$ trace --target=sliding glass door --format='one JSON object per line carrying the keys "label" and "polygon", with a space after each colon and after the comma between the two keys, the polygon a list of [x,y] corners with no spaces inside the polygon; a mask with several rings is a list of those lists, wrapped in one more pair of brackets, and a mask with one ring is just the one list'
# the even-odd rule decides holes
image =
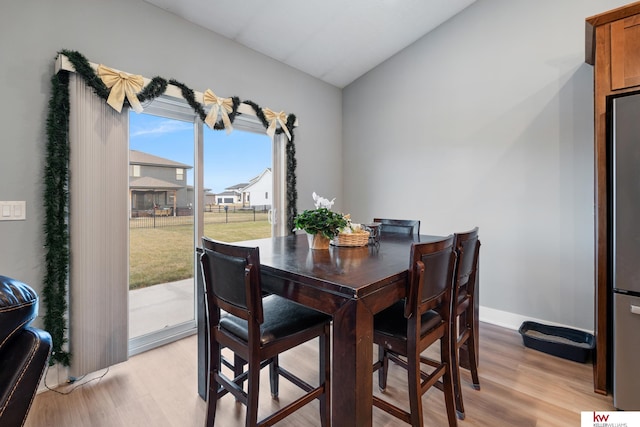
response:
{"label": "sliding glass door", "polygon": [[184,101],[161,96],[146,107],[143,114],[130,113],[129,146],[129,356],[195,333],[196,329],[196,252],[201,236],[232,242],[286,234],[285,138],[279,135],[272,141],[256,117],[240,115],[235,118],[233,133],[212,130],[205,126]]}

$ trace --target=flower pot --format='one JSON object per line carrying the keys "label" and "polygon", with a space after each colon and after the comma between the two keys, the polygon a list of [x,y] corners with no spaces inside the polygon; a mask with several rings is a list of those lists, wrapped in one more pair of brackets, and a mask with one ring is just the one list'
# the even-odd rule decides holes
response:
{"label": "flower pot", "polygon": [[330,244],[330,240],[325,237],[321,234],[311,234],[307,233],[307,236],[310,249],[329,249]]}

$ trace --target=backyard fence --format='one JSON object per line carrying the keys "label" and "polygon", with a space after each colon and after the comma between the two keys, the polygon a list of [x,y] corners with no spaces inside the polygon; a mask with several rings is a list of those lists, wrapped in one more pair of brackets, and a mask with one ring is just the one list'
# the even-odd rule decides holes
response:
{"label": "backyard fence", "polygon": [[[212,205],[205,206],[204,219],[205,224],[218,223],[244,222],[267,221],[269,206],[247,207]],[[182,214],[176,216],[155,214],[152,210],[148,216],[133,216],[130,220],[130,228],[154,228],[184,225],[193,225],[194,219],[193,215],[185,215],[185,211],[179,212]],[[154,212],[158,212],[157,208]]]}

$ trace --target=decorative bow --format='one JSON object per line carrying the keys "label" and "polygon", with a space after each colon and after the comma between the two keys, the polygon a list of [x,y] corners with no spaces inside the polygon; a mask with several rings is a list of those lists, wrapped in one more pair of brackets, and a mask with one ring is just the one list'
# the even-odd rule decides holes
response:
{"label": "decorative bow", "polygon": [[286,125],[287,115],[283,111],[276,113],[271,110],[267,108],[263,108],[262,110],[268,123],[269,121],[269,126],[266,132],[273,140],[276,130],[278,122],[286,134],[289,140],[291,140],[291,135]]}
{"label": "decorative bow", "polygon": [[213,130],[218,118],[219,111],[225,128],[227,133],[230,133],[233,129],[228,113],[233,112],[233,102],[232,98],[224,98],[218,97],[208,88],[203,95],[204,105],[214,104],[205,119],[205,123]]}
{"label": "decorative bow", "polygon": [[112,69],[103,65],[99,65],[97,69],[98,74],[106,86],[111,89],[107,102],[116,111],[121,112],[124,102],[125,96],[136,113],[142,112],[143,108],[138,99],[136,94],[141,91],[144,85],[143,77],[139,75],[132,75]]}

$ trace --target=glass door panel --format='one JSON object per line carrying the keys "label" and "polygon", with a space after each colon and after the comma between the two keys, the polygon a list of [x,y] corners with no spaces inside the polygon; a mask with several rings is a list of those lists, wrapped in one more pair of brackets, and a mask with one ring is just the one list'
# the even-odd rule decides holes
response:
{"label": "glass door panel", "polygon": [[274,204],[272,156],[272,141],[264,132],[264,128],[245,118],[237,117],[234,123],[234,129],[232,133],[204,128],[203,168],[204,180],[204,235],[217,240],[232,242],[268,237],[272,236],[272,227],[269,220]]}
{"label": "glass door panel", "polygon": [[147,106],[142,114],[130,113],[130,166],[129,191],[130,195],[129,230],[129,355],[136,354],[195,332],[194,253],[194,126],[193,113],[188,111],[185,118],[180,116],[180,105],[174,105],[170,115],[163,110],[160,116],[146,113],[155,109]]}

